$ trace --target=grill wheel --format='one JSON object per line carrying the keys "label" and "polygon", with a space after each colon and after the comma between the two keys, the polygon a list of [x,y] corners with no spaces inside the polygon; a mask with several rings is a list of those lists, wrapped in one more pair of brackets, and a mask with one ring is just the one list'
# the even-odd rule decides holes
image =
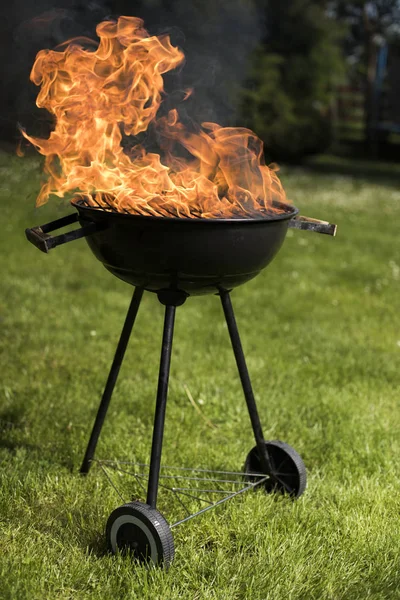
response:
{"label": "grill wheel", "polygon": [[109,548],[114,554],[118,552],[129,553],[141,563],[151,562],[155,565],[168,568],[174,557],[174,543],[172,534],[168,523],[159,511],[142,502],[130,502],[119,507],[111,513],[106,526],[106,537]]}
{"label": "grill wheel", "polygon": [[[287,494],[294,498],[300,497],[306,489],[306,469],[303,461],[300,455],[287,443],[276,440],[274,441],[265,441],[266,446],[272,467],[271,478],[266,481],[263,485],[267,493],[277,492]],[[259,475],[263,473],[257,447],[255,446],[248,454],[244,465],[245,479],[251,482],[256,482],[258,478],[252,477],[252,473]]]}

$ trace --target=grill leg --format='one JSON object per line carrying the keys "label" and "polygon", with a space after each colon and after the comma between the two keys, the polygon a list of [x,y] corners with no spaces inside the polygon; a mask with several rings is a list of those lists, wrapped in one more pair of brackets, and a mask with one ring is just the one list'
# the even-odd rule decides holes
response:
{"label": "grill leg", "polygon": [[263,434],[260,420],[244,355],[237,326],[231,301],[229,292],[223,291],[220,296],[225,317],[227,324],[232,346],[236,361],[241,381],[244,394],[248,409],[256,443],[258,450],[263,471],[267,474],[270,474],[272,470],[270,461]]}
{"label": "grill leg", "polygon": [[147,502],[152,508],[156,507],[161,459],[163,436],[167,401],[168,387],[175,317],[176,306],[172,305],[166,305],[161,354],[158,384],[153,433],[150,463],[147,496]]}
{"label": "grill leg", "polygon": [[130,304],[110,371],[97,414],[86,451],[80,470],[81,474],[87,474],[90,468],[97,444],[116,382],[118,377],[119,372],[139,308],[143,293],[143,288],[135,288],[135,290]]}

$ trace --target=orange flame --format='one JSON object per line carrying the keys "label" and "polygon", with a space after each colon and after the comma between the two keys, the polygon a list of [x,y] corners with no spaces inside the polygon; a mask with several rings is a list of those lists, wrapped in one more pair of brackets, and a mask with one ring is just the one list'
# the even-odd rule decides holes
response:
{"label": "orange flame", "polygon": [[[48,177],[39,194],[37,204],[44,204],[52,193],[62,198],[68,192],[81,192],[89,204],[106,209],[147,215],[214,218],[226,218],[238,216],[254,216],[255,212],[280,211],[275,202],[286,201],[286,196],[275,171],[264,164],[262,143],[252,131],[243,128],[221,127],[214,123],[203,123],[197,132],[191,132],[179,120],[178,112],[172,109],[165,118],[155,118],[162,101],[163,83],[162,74],[175,68],[184,61],[184,53],[172,45],[168,36],[149,36],[140,18],[120,17],[117,22],[105,21],[96,26],[100,41],[95,51],[83,48],[80,39],[70,41],[55,51],[43,50],[38,53],[31,74],[31,80],[41,88],[37,98],[37,106],[48,110],[55,118],[55,128],[47,140],[23,134],[45,157],[45,171]],[[159,154],[148,152],[138,144],[127,155],[122,146],[122,133],[134,136],[147,130],[150,123],[156,128],[163,154],[163,163]],[[183,159],[173,151],[182,146],[190,157]]]}

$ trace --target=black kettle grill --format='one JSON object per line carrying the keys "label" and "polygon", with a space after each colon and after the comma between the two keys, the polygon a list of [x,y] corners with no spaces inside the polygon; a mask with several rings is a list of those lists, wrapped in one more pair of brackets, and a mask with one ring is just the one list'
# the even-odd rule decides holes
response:
{"label": "black kettle grill", "polygon": [[[289,445],[280,441],[265,441],[230,298],[230,291],[253,278],[270,263],[282,245],[289,227],[336,235],[336,226],[325,222],[298,216],[298,209],[288,204],[278,203],[279,212],[252,218],[216,219],[159,217],[118,213],[89,206],[80,198],[71,201],[77,212],[42,226],[25,230],[28,240],[44,252],[70,241],[84,237],[93,253],[111,273],[135,287],[117,348],[82,464],[80,473],[87,474],[94,459],[95,450],[144,291],[154,292],[165,307],[165,315],[150,462],[148,466],[146,503],[136,501],[123,504],[112,512],[106,525],[106,538],[112,552],[129,550],[137,559],[168,567],[174,557],[174,544],[171,529],[245,491],[262,486],[267,492],[278,491],[297,499],[306,489],[306,470],[300,455]],[[156,508],[160,479],[161,457],[176,306],[182,305],[190,295],[216,294],[220,297],[248,409],[256,443],[245,458],[244,473],[218,472],[220,477],[204,477],[205,470],[191,470],[189,479],[211,482],[227,481],[227,477],[240,476],[240,488],[226,494],[224,498],[211,502],[206,500],[207,506],[170,525]],[[49,233],[78,221],[82,228],[53,237]],[[174,493],[187,488],[173,487]]]}

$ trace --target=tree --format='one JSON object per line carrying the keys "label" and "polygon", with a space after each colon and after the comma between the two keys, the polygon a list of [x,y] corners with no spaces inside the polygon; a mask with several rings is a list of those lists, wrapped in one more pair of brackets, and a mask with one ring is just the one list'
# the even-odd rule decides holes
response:
{"label": "tree", "polygon": [[247,126],[255,130],[264,141],[267,155],[274,160],[296,160],[307,154],[323,151],[332,142],[332,129],[331,108],[335,85],[344,72],[344,62],[340,45],[344,33],[343,29],[328,13],[326,3],[318,0],[280,0],[280,2],[270,2],[266,8],[267,35],[254,55],[252,73],[243,96],[242,112]]}
{"label": "tree", "polygon": [[331,3],[331,10],[336,18],[347,25],[347,34],[345,38],[345,52],[351,67],[350,76],[362,83],[364,90],[364,116],[365,140],[371,145],[375,140],[376,113],[375,98],[375,85],[378,49],[383,42],[395,37],[399,38],[399,29],[400,7],[398,0],[376,0],[372,1],[362,0],[336,0]]}

